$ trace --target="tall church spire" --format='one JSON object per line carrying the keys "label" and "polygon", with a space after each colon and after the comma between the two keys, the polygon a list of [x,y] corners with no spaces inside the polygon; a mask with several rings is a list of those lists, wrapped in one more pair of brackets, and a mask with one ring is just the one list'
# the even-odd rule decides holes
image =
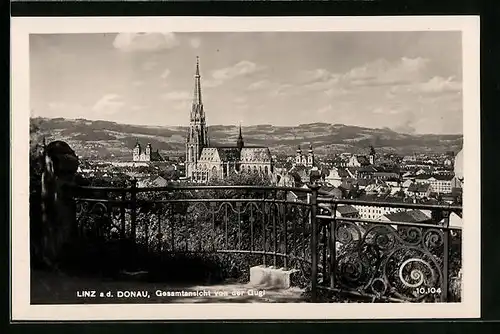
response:
{"label": "tall church spire", "polygon": [[196,62],[195,82],[193,100],[193,105],[202,105],[201,85],[201,79],[199,67],[199,58],[197,55]]}
{"label": "tall church spire", "polygon": [[199,56],[196,60],[195,80],[194,89],[193,100],[190,115],[190,126],[188,130],[186,141],[186,175],[192,178],[192,174],[196,167],[197,162],[203,149],[209,145],[208,130],[206,124],[201,92],[201,80],[199,62]]}

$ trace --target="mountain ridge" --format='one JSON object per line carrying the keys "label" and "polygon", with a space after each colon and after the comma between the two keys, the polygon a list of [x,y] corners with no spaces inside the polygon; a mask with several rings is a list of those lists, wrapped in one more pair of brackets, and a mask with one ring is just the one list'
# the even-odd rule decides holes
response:
{"label": "mountain ridge", "polygon": [[[293,154],[298,145],[313,145],[315,152],[320,155],[345,152],[358,153],[364,152],[371,144],[379,151],[406,154],[417,152],[435,152],[458,151],[462,148],[463,135],[447,134],[443,135],[429,134],[410,134],[400,133],[388,128],[371,128],[349,125],[317,122],[295,126],[278,126],[266,124],[242,126],[244,140],[247,145],[264,145],[269,146],[273,154]],[[30,119],[31,126],[36,128],[38,135],[46,137],[47,141],[58,140],[66,141],[82,157],[118,158],[131,159],[131,151],[138,139],[144,146],[148,142],[163,154],[174,155],[182,155],[185,151],[185,139],[188,126],[154,126],[125,124],[109,121],[97,120],[35,117]],[[238,133],[238,125],[210,125],[208,129],[212,145],[235,145]]]}

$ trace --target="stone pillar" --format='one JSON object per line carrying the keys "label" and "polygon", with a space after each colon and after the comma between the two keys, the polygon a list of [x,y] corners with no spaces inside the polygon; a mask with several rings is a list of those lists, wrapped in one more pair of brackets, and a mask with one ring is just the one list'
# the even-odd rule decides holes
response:
{"label": "stone pillar", "polygon": [[50,267],[54,267],[64,251],[64,247],[70,244],[76,232],[76,210],[75,203],[73,198],[72,189],[78,167],[78,158],[74,152],[67,143],[60,141],[53,141],[44,148],[43,157],[44,161],[43,166],[41,196],[42,194],[42,211],[40,243],[40,254],[44,263]]}

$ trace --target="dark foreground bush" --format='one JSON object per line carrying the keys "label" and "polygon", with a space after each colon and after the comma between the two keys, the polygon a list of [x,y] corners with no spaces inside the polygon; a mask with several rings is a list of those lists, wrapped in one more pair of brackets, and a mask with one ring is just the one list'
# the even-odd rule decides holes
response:
{"label": "dark foreground bush", "polygon": [[[263,256],[254,254],[214,253],[207,252],[199,253],[173,253],[165,252],[159,253],[147,252],[139,246],[135,246],[127,240],[117,240],[116,242],[74,243],[67,249],[60,261],[60,269],[68,273],[80,276],[96,276],[113,279],[122,279],[126,273],[144,272],[148,274],[133,276],[129,276],[135,279],[156,282],[178,284],[203,285],[218,284],[229,281],[245,283],[249,282],[249,271],[250,267],[263,264]],[[296,285],[305,286],[309,279],[300,272],[296,281]],[[267,265],[272,264],[271,257],[267,256]]]}

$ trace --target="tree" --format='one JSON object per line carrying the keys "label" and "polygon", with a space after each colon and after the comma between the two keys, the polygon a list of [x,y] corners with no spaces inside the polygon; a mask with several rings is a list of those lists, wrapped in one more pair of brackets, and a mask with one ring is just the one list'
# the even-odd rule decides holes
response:
{"label": "tree", "polygon": [[43,232],[42,231],[42,217],[41,182],[43,170],[42,141],[42,137],[39,124],[31,120],[30,125],[30,150],[29,154],[30,182],[30,197],[29,201],[30,223],[30,242],[32,262],[35,267],[42,262],[40,251],[41,251],[40,244]]}
{"label": "tree", "polygon": [[[272,185],[270,177],[264,174],[258,173],[233,173],[223,179],[219,178],[212,178],[209,183],[209,185],[218,186],[255,186],[268,187]],[[237,196],[238,193],[242,193],[241,189],[237,191],[231,190],[216,190],[210,193],[211,196],[216,196],[219,198],[235,198],[232,196]],[[242,194],[250,195],[247,191]]]}
{"label": "tree", "polygon": [[178,171],[177,171],[173,168],[169,168],[167,169],[163,169],[157,174],[167,180],[175,180],[179,178]]}

